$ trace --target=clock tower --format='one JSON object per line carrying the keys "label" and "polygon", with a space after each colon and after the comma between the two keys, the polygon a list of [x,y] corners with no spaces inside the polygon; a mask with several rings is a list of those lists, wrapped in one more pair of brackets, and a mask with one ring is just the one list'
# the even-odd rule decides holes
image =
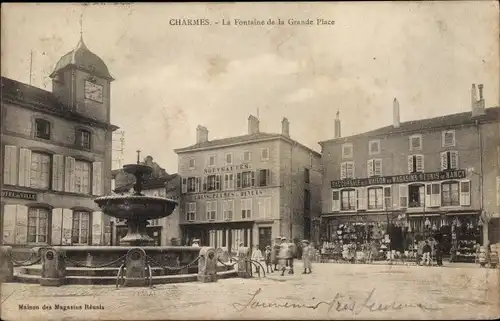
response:
{"label": "clock tower", "polygon": [[113,80],[106,65],[102,59],[88,49],[83,40],[83,35],[75,48],[63,56],[58,62],[54,70],[50,76],[53,84],[52,89],[54,95],[65,107],[84,116],[95,119],[102,122],[109,123],[110,119],[110,85]]}

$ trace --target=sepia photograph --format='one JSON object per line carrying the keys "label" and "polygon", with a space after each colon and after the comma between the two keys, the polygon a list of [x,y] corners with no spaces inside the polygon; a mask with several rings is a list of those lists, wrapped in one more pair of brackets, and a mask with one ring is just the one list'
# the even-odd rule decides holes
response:
{"label": "sepia photograph", "polygon": [[498,1],[392,1],[96,3],[1,3],[0,216],[0,319],[5,320],[403,320],[500,319],[500,43],[500,14]]}

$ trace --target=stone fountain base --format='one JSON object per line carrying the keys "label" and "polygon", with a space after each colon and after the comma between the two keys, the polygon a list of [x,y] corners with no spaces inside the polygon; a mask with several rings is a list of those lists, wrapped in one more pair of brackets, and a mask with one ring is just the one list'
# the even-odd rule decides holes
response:
{"label": "stone fountain base", "polygon": [[[123,286],[146,286],[154,284],[192,282],[198,281],[213,282],[221,278],[236,277],[237,273],[234,267],[230,268],[218,262],[215,250],[211,248],[200,248],[176,246],[144,247],[114,246],[62,246],[35,249],[41,261],[35,265],[22,266],[14,268],[13,281],[28,283],[37,283],[47,286],[58,286],[68,284],[119,284]],[[210,258],[209,262],[205,259],[196,261],[202,249],[208,251],[206,257]],[[216,279],[204,277],[199,274],[216,273]],[[120,272],[123,277],[117,282]],[[207,271],[208,265],[212,271]]]}

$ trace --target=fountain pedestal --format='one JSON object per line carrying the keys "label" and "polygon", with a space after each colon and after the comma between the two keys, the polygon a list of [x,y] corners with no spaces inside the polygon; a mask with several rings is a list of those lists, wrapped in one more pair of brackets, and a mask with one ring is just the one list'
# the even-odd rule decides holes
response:
{"label": "fountain pedestal", "polygon": [[128,229],[127,235],[120,240],[120,245],[129,246],[150,246],[154,245],[154,239],[149,236],[146,231],[146,228],[149,223],[147,219],[141,218],[130,218],[126,222]]}

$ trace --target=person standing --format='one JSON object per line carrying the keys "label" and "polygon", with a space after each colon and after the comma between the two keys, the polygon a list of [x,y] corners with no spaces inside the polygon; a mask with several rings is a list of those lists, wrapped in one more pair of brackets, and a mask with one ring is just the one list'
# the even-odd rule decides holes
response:
{"label": "person standing", "polygon": [[[312,249],[309,242],[310,241],[304,240],[302,242],[302,257],[304,268],[304,272],[301,274],[311,274],[312,272],[311,268],[312,266],[311,255],[312,257]],[[309,272],[306,271],[309,270]]]}
{"label": "person standing", "polygon": [[271,255],[271,264],[275,266],[274,267],[271,272],[277,271],[278,270],[279,258],[278,258],[281,246],[281,237],[276,237],[278,238],[275,238],[274,244],[272,248]]}
{"label": "person standing", "polygon": [[200,240],[196,238],[194,239],[193,239],[192,243],[192,247],[200,247],[199,244]]}
{"label": "person standing", "polygon": [[423,253],[422,261],[423,265],[431,265],[431,255],[432,249],[430,245],[428,240],[425,240],[425,244],[423,247],[422,253]]}
{"label": "person standing", "polygon": [[267,272],[268,273],[272,272],[273,271],[273,267],[271,261],[271,257],[272,251],[271,246],[267,245],[265,250],[264,255]]}
{"label": "person standing", "polygon": [[281,246],[279,254],[279,261],[281,272],[282,270],[281,276],[283,276],[285,271],[286,271],[287,266],[289,269],[289,273],[287,274],[294,274],[293,265],[293,255],[295,254],[294,249],[294,245],[287,242],[287,240],[284,236],[281,240]]}
{"label": "person standing", "polygon": [[[254,247],[251,255],[251,259],[255,261],[260,262],[262,259],[263,258],[261,250],[258,247],[258,245],[254,245]],[[256,267],[255,265],[256,272],[259,273],[259,270],[260,268],[258,264]]]}

